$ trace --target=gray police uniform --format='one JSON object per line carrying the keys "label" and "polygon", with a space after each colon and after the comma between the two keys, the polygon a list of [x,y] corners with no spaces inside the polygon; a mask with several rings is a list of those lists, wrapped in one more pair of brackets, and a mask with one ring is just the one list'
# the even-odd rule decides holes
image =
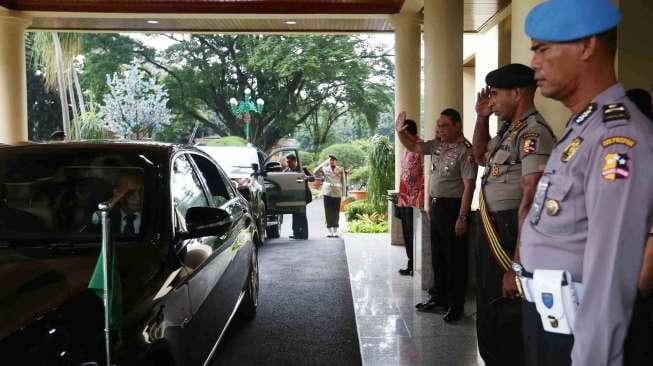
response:
{"label": "gray police uniform", "polygon": [[429,179],[429,194],[431,198],[431,242],[432,264],[434,271],[434,288],[438,298],[446,301],[450,309],[462,312],[467,281],[467,244],[465,236],[455,236],[455,224],[458,218],[464,188],[463,179],[475,181],[478,168],[474,162],[470,143],[462,135],[459,140],[453,143],[446,143],[439,140],[431,140],[421,143],[423,155],[431,155],[431,173]]}
{"label": "gray police uniform", "polygon": [[[555,147],[538,186],[534,202],[522,228],[521,239],[521,259],[525,270],[546,269],[565,270],[571,273],[573,281],[582,282],[584,294],[577,312],[572,336],[567,336],[573,365],[622,365],[623,345],[635,297],[645,241],[653,219],[653,170],[650,165],[653,160],[653,125],[626,96],[622,85],[615,84],[598,95],[585,111],[571,119],[563,136]],[[541,326],[538,319],[524,326]],[[566,336],[549,333],[546,336]]]}
{"label": "gray police uniform", "polygon": [[485,197],[490,211],[495,212],[514,209],[518,208],[522,197],[521,182],[522,177],[534,173],[543,171],[555,142],[555,138],[551,129],[540,114],[533,109],[526,112],[519,121],[509,128],[502,136],[498,135],[491,140],[488,146],[488,159],[484,183]]}

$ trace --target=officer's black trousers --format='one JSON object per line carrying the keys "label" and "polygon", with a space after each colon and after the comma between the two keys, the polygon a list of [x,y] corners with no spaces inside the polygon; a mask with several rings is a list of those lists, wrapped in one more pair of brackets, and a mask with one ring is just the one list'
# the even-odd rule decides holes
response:
{"label": "officer's black trousers", "polygon": [[453,308],[462,309],[464,305],[468,269],[467,264],[467,243],[466,236],[455,236],[455,224],[458,218],[461,201],[461,198],[437,198],[431,205],[431,228],[432,262],[435,275],[435,289],[437,294],[448,301],[449,307]]}
{"label": "officer's black trousers", "polygon": [[292,214],[292,224],[293,236],[298,239],[308,239],[308,225],[306,213],[302,213]]}
{"label": "officer's black trousers", "polygon": [[[477,276],[477,318],[476,322],[479,351],[487,366],[502,365],[523,365],[523,343],[521,327],[521,300],[513,300],[502,297],[502,281],[503,275],[489,249],[482,227],[479,227],[476,252]],[[503,246],[510,257],[512,257],[517,240],[518,222],[518,213],[516,209],[496,212],[491,214]]]}
{"label": "officer's black trousers", "polygon": [[633,312],[624,347],[624,365],[628,366],[643,365],[653,365],[653,295],[644,296],[639,292],[633,308]]}
{"label": "officer's black trousers", "polygon": [[397,207],[397,208],[401,222],[402,230],[408,262],[407,268],[411,270],[413,269],[413,208],[409,206],[407,207]]}
{"label": "officer's black trousers", "polygon": [[571,365],[571,352],[573,345],[573,335],[568,335],[552,333],[544,331],[541,320],[534,303],[531,303],[524,300],[522,304],[523,327],[525,354],[525,365],[532,366],[560,366]]}
{"label": "officer's black trousers", "polygon": [[333,197],[324,195],[323,197],[325,213],[326,223],[328,228],[334,227],[335,228],[339,227],[339,214],[341,199],[341,197]]}

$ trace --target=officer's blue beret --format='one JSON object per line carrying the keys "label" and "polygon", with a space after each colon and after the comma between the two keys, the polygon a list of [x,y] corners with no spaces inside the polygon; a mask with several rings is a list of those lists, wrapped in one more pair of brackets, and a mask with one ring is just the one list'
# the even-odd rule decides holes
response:
{"label": "officer's blue beret", "polygon": [[534,70],[527,66],[522,64],[515,63],[513,64],[509,64],[499,68],[487,74],[485,80],[487,85],[494,88],[505,89],[510,89],[519,87],[523,87],[535,85],[536,83],[534,79]]}
{"label": "officer's blue beret", "polygon": [[549,42],[564,42],[577,40],[601,33],[616,27],[621,18],[621,14],[611,0],[548,0],[534,7],[526,17],[525,26],[525,32],[532,39]]}

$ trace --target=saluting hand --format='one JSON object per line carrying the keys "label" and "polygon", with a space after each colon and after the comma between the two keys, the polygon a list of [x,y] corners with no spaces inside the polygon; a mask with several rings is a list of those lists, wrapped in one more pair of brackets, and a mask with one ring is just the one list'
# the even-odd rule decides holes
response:
{"label": "saluting hand", "polygon": [[492,114],[492,110],[490,102],[491,101],[490,96],[490,87],[484,87],[477,95],[477,99],[475,107],[476,112],[478,116],[484,117],[488,117]]}
{"label": "saluting hand", "polygon": [[400,133],[404,132],[407,127],[405,123],[406,117],[406,113],[407,112],[403,111],[398,114],[395,124],[395,127],[398,133]]}

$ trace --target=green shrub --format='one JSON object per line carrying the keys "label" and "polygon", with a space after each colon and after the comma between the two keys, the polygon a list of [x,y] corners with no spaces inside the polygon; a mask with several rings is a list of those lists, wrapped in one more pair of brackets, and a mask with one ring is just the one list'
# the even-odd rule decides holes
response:
{"label": "green shrub", "polygon": [[237,136],[227,136],[211,141],[207,142],[207,146],[246,146],[247,144],[246,140],[241,137]]}
{"label": "green shrub", "polygon": [[382,209],[387,206],[387,190],[393,189],[394,183],[394,148],[392,144],[386,136],[376,135],[371,138],[371,145],[369,159],[370,165],[368,185],[368,201],[377,208]]}
{"label": "green shrub", "polygon": [[348,178],[349,183],[357,189],[359,189],[363,186],[367,184],[369,177],[369,165],[364,165],[366,166],[358,167],[350,171]]}
{"label": "green shrub", "polygon": [[349,169],[361,166],[365,163],[365,154],[361,149],[351,144],[334,144],[324,149],[320,154],[317,164],[324,162],[328,157],[331,154],[336,156],[338,160],[338,165]]}
{"label": "green shrub", "polygon": [[366,201],[355,201],[348,204],[345,213],[345,217],[347,221],[357,220],[360,216],[377,214],[381,215],[385,214],[385,212],[376,208],[372,205]]}
{"label": "green shrub", "polygon": [[305,151],[299,151],[299,156],[300,162],[302,167],[306,167],[314,165],[315,161],[315,156],[313,153]]}
{"label": "green shrub", "polygon": [[368,214],[364,214],[360,215],[357,219],[351,222],[347,225],[349,232],[356,233],[382,233],[388,231],[388,225],[386,217],[382,214],[377,212],[377,213]]}

